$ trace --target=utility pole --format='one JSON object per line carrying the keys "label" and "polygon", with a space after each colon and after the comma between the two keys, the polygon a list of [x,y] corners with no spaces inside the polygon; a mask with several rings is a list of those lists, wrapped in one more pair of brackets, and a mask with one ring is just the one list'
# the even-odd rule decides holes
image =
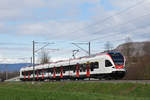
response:
{"label": "utility pole", "polygon": [[6,67],[6,81],[8,78],[8,72],[7,63],[5,67]]}
{"label": "utility pole", "polygon": [[[89,43],[71,43],[86,53],[90,56],[91,54],[91,42],[87,42]],[[80,45],[88,45],[88,50],[86,50],[79,46]]]}
{"label": "utility pole", "polygon": [[33,81],[35,81],[35,65],[34,67],[35,61],[35,41],[33,39],[33,58],[32,56],[33,60],[32,62],[33,70]]}
{"label": "utility pole", "polygon": [[91,54],[91,43],[89,41],[89,57]]}
{"label": "utility pole", "polygon": [[32,57],[30,59],[31,61],[30,62],[32,66]]}
{"label": "utility pole", "polygon": [[47,44],[37,50],[35,50],[35,43],[39,43],[40,42],[35,42],[33,39],[32,43],[33,41],[33,52],[32,50],[33,55],[32,56],[34,57],[31,57],[32,59],[33,72],[33,81],[35,81],[35,53],[42,49],[46,47],[50,44],[55,44],[53,43],[43,42],[45,45],[45,43]]}

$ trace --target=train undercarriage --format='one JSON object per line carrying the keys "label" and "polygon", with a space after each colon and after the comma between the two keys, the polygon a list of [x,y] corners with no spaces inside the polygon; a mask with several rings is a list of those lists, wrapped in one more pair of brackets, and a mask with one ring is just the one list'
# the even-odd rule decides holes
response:
{"label": "train undercarriage", "polygon": [[[92,79],[107,80],[117,80],[121,79],[125,76],[125,72],[123,71],[116,71],[108,74],[90,74],[90,76],[88,77],[85,75],[80,75],[79,77],[73,76],[63,76],[63,78],[60,78],[60,76],[56,76],[55,78],[51,77],[52,78],[48,77],[37,77],[39,78],[35,77],[35,81],[44,81],[55,80],[59,80],[57,81],[62,80],[83,80],[88,79],[92,80]],[[26,81],[33,81],[33,78],[28,78],[30,77],[26,78],[22,78],[19,80]]]}

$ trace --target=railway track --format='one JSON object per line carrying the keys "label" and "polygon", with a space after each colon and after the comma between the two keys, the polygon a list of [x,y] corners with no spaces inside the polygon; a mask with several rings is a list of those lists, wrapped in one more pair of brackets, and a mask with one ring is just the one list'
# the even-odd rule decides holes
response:
{"label": "railway track", "polygon": [[[104,80],[92,79],[91,77],[90,81],[88,78],[84,80],[60,80],[58,81],[54,80],[40,81],[35,81],[35,83],[39,82],[43,83],[42,82],[44,83],[45,82],[93,82],[106,83],[137,83],[146,84],[150,84],[150,80],[106,80],[102,79]],[[13,82],[11,81],[15,82],[15,81],[18,82],[20,81],[21,82],[24,82],[19,80],[19,77],[17,77],[4,81],[7,82]],[[32,82],[34,81],[23,81],[25,82]],[[17,81],[16,80],[17,78]]]}
{"label": "railway track", "polygon": [[150,80],[82,80],[84,81],[79,80],[79,81],[76,82],[94,82],[107,83],[137,83],[146,84],[150,84]]}
{"label": "railway track", "polygon": [[[93,82],[106,83],[115,83],[113,84],[122,83],[131,83],[144,84],[150,84],[150,80],[61,80],[57,81],[55,80],[51,80],[49,81],[35,81],[35,83],[42,83],[55,82],[78,82],[89,83]],[[27,83],[30,82],[34,82],[32,81],[26,81]]]}

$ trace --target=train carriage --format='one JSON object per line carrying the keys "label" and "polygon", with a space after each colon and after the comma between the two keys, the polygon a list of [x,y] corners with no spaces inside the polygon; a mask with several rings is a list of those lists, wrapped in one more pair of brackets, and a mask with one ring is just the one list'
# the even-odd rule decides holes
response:
{"label": "train carriage", "polygon": [[[35,80],[39,81],[46,80],[55,80],[68,79],[72,80],[89,78],[106,79],[119,79],[123,78],[126,72],[125,65],[125,58],[121,53],[117,52],[105,52],[107,53],[103,53],[91,56],[74,59],[64,60],[56,62],[46,64],[38,65],[35,66]],[[24,81],[32,81],[33,79],[33,68],[32,66],[28,66],[20,69],[20,79]]]}

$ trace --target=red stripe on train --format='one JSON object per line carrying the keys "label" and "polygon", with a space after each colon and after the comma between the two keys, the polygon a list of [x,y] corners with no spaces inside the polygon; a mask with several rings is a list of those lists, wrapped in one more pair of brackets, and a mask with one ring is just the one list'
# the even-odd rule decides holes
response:
{"label": "red stripe on train", "polygon": [[90,67],[88,63],[87,66],[87,71],[86,76],[89,77],[90,77]]}
{"label": "red stripe on train", "polygon": [[60,77],[63,78],[63,68],[62,65],[60,69],[61,71]]}
{"label": "red stripe on train", "polygon": [[76,67],[76,77],[79,78],[79,64],[77,64]]}
{"label": "red stripe on train", "polygon": [[44,79],[44,70],[42,70],[42,79]]}
{"label": "red stripe on train", "polygon": [[49,74],[49,78],[51,78],[51,74]]}

